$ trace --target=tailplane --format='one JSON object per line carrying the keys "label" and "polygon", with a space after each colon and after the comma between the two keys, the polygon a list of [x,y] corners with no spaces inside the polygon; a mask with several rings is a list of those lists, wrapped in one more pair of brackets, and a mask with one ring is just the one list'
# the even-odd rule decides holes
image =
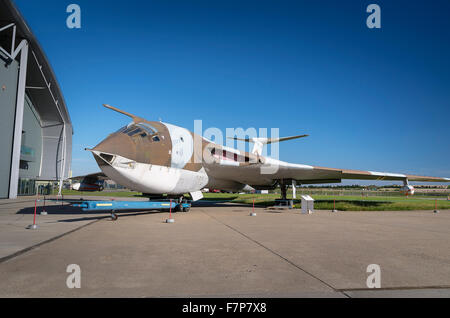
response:
{"label": "tailplane", "polygon": [[279,138],[245,138],[229,137],[229,139],[237,140],[241,141],[250,142],[254,143],[254,148],[253,146],[252,154],[258,155],[262,155],[263,146],[267,144],[275,143],[290,140],[307,137],[310,135],[298,135],[296,136],[285,137]]}

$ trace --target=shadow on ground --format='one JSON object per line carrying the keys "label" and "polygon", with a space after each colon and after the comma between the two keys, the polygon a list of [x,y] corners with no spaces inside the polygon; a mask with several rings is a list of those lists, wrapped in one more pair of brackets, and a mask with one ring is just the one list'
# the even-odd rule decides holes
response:
{"label": "shadow on ground", "polygon": [[234,207],[248,207],[252,204],[238,203],[222,200],[220,201],[211,200],[199,200],[201,201],[192,202],[192,207],[230,207],[231,204]]}
{"label": "shadow on ground", "polygon": [[[45,211],[50,215],[68,216],[73,215],[82,215],[82,217],[76,218],[57,220],[53,221],[56,223],[61,222],[72,222],[87,221],[108,218],[110,217],[110,211],[97,211],[87,212],[78,207],[74,207],[67,205],[57,205],[55,206],[46,206]],[[134,216],[146,214],[151,214],[167,212],[168,211],[150,210],[123,210],[114,212],[121,217],[130,216]],[[25,215],[31,215],[35,213],[35,209],[34,206],[25,208],[19,210],[16,214]],[[36,212],[38,215],[43,211],[43,207],[37,207]]]}
{"label": "shadow on ground", "polygon": [[377,207],[393,203],[389,201],[375,201],[355,200],[335,200],[337,201],[331,200],[317,200],[314,202],[318,203],[333,204],[334,202],[339,203],[350,204],[355,206],[368,207]]}

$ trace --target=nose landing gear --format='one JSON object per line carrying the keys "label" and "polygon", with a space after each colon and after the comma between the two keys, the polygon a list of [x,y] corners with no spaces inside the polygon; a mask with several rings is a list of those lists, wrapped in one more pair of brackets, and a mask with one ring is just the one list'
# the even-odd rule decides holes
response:
{"label": "nose landing gear", "polygon": [[185,212],[186,213],[190,211],[191,204],[188,200],[187,198],[183,197],[182,196],[182,200],[180,204],[181,210],[181,212]]}
{"label": "nose landing gear", "polygon": [[182,205],[184,206],[181,208],[181,212],[189,212],[190,210],[190,204],[187,204],[187,206]]}
{"label": "nose landing gear", "polygon": [[177,201],[177,205],[174,210],[176,212],[189,212],[190,210],[191,205],[187,199],[183,196],[177,198],[176,203]]}
{"label": "nose landing gear", "polygon": [[191,208],[191,204],[186,197],[182,196],[180,197],[176,197],[174,198],[172,197],[173,202],[177,204],[176,205],[173,209],[173,212],[189,212],[189,211]]}

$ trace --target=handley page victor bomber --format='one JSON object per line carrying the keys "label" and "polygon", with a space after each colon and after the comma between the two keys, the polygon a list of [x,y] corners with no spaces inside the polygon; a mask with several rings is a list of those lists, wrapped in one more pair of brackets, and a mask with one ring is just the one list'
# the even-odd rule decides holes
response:
{"label": "handley page victor bomber", "polygon": [[162,122],[149,121],[108,105],[104,106],[132,118],[132,122],[109,136],[93,149],[86,149],[92,152],[97,163],[103,172],[87,176],[72,187],[76,190],[101,190],[98,180],[109,178],[122,185],[150,196],[164,194],[182,199],[183,194],[190,193],[194,201],[202,198],[201,189],[208,188],[236,191],[240,191],[251,187],[255,189],[272,189],[279,185],[282,193],[282,199],[286,199],[286,188],[290,183],[305,184],[338,183],[343,179],[380,180],[394,180],[403,182],[402,192],[408,195],[414,194],[414,189],[407,181],[440,182],[450,182],[450,178],[429,177],[403,174],[319,167],[310,165],[290,163],[262,156],[262,147],[266,144],[305,137],[305,135],[282,138],[267,138],[235,139],[254,143],[254,149],[249,153],[216,144],[183,128]]}

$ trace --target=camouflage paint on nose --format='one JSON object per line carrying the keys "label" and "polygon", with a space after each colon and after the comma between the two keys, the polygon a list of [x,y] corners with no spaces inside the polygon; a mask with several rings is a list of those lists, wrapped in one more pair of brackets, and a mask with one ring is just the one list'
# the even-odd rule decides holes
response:
{"label": "camouflage paint on nose", "polygon": [[148,121],[142,118],[109,105],[104,104],[105,107],[130,117],[133,121],[129,124],[107,138],[94,148],[95,151],[116,155],[141,163],[171,167],[172,161],[172,142],[168,128],[162,122]]}
{"label": "camouflage paint on nose", "polygon": [[172,143],[169,131],[166,126],[161,123],[151,122],[140,122],[139,124],[131,123],[112,134],[91,150],[98,164],[105,164],[104,160],[109,164],[112,157],[108,160],[107,155],[117,155],[139,163],[151,164],[170,167],[172,159]]}
{"label": "camouflage paint on nose", "polygon": [[137,151],[136,146],[128,135],[124,134],[118,132],[110,135],[91,150],[97,151],[95,152],[111,155],[119,155],[128,158],[132,159],[136,157],[136,153]]}

